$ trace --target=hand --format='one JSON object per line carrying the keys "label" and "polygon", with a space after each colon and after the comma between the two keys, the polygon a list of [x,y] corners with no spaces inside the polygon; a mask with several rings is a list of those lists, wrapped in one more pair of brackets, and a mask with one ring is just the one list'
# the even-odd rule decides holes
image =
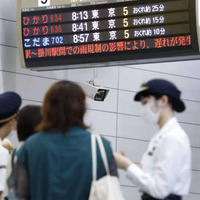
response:
{"label": "hand", "polygon": [[130,165],[132,165],[132,161],[128,158],[126,157],[124,152],[121,152],[121,154],[115,153],[114,152],[114,157],[118,168],[122,169],[127,170]]}

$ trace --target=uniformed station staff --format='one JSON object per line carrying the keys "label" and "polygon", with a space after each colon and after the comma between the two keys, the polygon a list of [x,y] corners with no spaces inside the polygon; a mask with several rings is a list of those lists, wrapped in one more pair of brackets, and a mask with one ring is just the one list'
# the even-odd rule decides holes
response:
{"label": "uniformed station staff", "polygon": [[21,98],[17,93],[11,92],[6,92],[0,95],[0,197],[1,199],[1,195],[4,189],[5,182],[6,176],[6,168],[9,157],[9,153],[7,149],[5,149],[2,145],[2,140],[9,135],[13,128],[15,128],[15,117],[17,116],[17,112],[21,104]]}
{"label": "uniformed station staff", "polygon": [[143,191],[142,200],[154,200],[158,199],[171,200],[181,200],[183,195],[188,194],[191,180],[191,152],[189,138],[183,129],[182,129],[174,115],[174,111],[181,112],[185,111],[185,106],[183,102],[180,98],[181,93],[174,84],[168,81],[160,79],[154,79],[142,85],[141,91],[136,94],[135,101],[140,101],[142,105],[142,115],[148,121],[158,125],[160,129],[151,140],[147,149],[141,161],[140,167],[131,162],[124,154],[115,154],[115,157],[118,167],[127,170],[127,176]]}

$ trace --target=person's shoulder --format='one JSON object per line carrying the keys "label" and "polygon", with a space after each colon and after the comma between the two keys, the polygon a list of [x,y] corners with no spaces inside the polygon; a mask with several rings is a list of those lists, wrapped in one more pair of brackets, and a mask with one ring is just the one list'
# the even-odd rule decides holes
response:
{"label": "person's shoulder", "polygon": [[91,131],[85,130],[85,132],[89,138],[90,136],[91,138],[91,134],[98,135],[99,135],[104,145],[109,146],[110,144],[109,140],[108,140],[103,136],[99,134],[95,134],[90,132]]}
{"label": "person's shoulder", "polygon": [[109,146],[110,146],[110,141],[105,138],[104,136],[100,136],[104,144],[104,145]]}
{"label": "person's shoulder", "polygon": [[32,148],[33,147],[34,149],[36,144],[37,145],[40,141],[43,134],[43,132],[37,132],[39,133],[35,133],[26,139],[23,144],[22,144],[18,150],[18,154],[17,152],[18,155],[19,153]]}
{"label": "person's shoulder", "polygon": [[9,153],[7,149],[1,146],[0,147],[0,161],[4,156],[5,158],[9,157]]}
{"label": "person's shoulder", "polygon": [[16,154],[19,159],[20,156],[24,156],[26,153],[34,151],[36,147],[37,147],[41,146],[37,144],[40,142],[40,141],[43,134],[43,132],[37,132],[39,133],[35,133],[29,137],[22,143],[21,144],[19,148],[17,149]]}
{"label": "person's shoulder", "polygon": [[102,141],[104,145],[105,150],[107,155],[108,162],[111,163],[113,160],[113,153],[110,141],[105,138],[106,137],[101,136]]}
{"label": "person's shoulder", "polygon": [[183,129],[179,123],[178,122],[174,128],[174,132],[173,130],[174,134],[173,133],[174,137],[179,138],[188,138],[188,136],[184,129]]}
{"label": "person's shoulder", "polygon": [[177,123],[172,130],[167,136],[168,140],[173,140],[182,145],[186,145],[186,142],[189,146],[190,144],[190,140],[187,134],[184,130],[180,125],[181,124]]}
{"label": "person's shoulder", "polygon": [[45,132],[38,132],[36,133],[35,133],[28,138],[26,139],[25,143],[31,143],[37,141],[38,143],[38,139],[42,138],[42,136],[43,138],[45,134],[43,133]]}
{"label": "person's shoulder", "polygon": [[101,138],[105,149],[108,154],[112,154],[112,150],[111,146],[110,141],[105,138],[106,137],[100,136]]}
{"label": "person's shoulder", "polygon": [[89,137],[91,137],[91,134],[93,133],[89,132],[91,131],[83,128],[80,129],[81,133],[82,133],[88,136]]}
{"label": "person's shoulder", "polygon": [[0,146],[0,153],[5,154],[9,154],[8,150],[2,146]]}
{"label": "person's shoulder", "polygon": [[[108,140],[103,136],[99,134],[98,134],[100,137],[103,143],[105,149],[111,148],[111,145],[109,140]],[[89,131],[85,130],[87,135],[87,137],[91,137],[91,134],[94,134]]]}

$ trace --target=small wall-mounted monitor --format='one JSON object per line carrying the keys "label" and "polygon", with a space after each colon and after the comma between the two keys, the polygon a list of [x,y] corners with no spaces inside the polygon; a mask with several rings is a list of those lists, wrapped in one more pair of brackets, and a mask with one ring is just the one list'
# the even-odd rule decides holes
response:
{"label": "small wall-mounted monitor", "polygon": [[[18,16],[17,20],[18,28],[18,40],[21,64],[24,67],[36,70],[43,70],[73,68],[89,67],[143,63],[157,62],[187,59],[195,59],[200,58],[199,53],[199,49],[200,43],[198,39],[200,30],[200,4],[198,0],[134,0],[130,1],[122,0],[18,0]],[[44,6],[46,2],[48,6]]]}

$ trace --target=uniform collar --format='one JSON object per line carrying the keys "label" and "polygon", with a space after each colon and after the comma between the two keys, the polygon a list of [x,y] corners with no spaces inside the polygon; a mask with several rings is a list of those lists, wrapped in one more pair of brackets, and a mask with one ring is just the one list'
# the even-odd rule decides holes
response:
{"label": "uniform collar", "polygon": [[162,136],[168,133],[173,126],[178,123],[176,117],[172,117],[171,119],[167,121],[163,127],[162,127],[158,133],[159,136]]}
{"label": "uniform collar", "polygon": [[[64,135],[69,136],[77,135],[82,134],[84,129],[82,127],[78,126],[72,126],[74,127],[70,127],[66,132]],[[63,133],[62,132],[52,131],[43,131],[49,134],[59,134],[63,135]]]}
{"label": "uniform collar", "polygon": [[84,129],[79,126],[75,126],[71,127],[67,132],[66,135],[69,136],[77,135],[82,134]]}

